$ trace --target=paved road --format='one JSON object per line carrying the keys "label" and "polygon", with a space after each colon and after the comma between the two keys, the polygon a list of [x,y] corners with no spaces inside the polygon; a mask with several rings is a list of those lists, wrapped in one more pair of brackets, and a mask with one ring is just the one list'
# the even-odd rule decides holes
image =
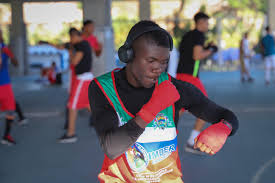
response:
{"label": "paved road", "polygon": [[[67,95],[66,91],[66,87],[52,87],[39,85],[34,83],[34,77],[15,78],[13,79],[16,98],[24,108],[24,111],[31,121],[27,127],[23,127],[15,125],[13,132],[14,136],[18,142],[18,145],[11,147],[0,145],[0,183],[93,183],[97,182],[97,174],[100,170],[103,159],[103,155],[101,150],[94,130],[88,127],[88,122],[89,114],[85,111],[81,111],[77,123],[77,133],[79,137],[79,141],[75,144],[57,144],[55,140],[65,132],[62,130],[64,119],[64,108]],[[223,149],[216,155],[212,157],[203,157],[190,154],[184,152],[183,148],[194,122],[194,117],[187,113],[180,119],[179,128],[179,154],[180,152],[185,183],[275,183],[275,137],[274,133],[275,125],[275,83],[267,88],[263,83],[263,72],[259,71],[253,71],[256,81],[252,84],[248,83],[242,84],[239,81],[239,72],[202,72],[201,77],[209,94],[209,97],[217,103],[229,108],[236,113],[240,121],[240,128],[237,134],[229,139]],[[0,114],[0,134],[2,134],[4,125],[3,120],[3,115]]]}

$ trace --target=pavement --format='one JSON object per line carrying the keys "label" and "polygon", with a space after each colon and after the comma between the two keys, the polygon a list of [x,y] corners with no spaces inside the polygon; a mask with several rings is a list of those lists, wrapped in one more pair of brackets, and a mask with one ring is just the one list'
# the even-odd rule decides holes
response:
{"label": "pavement", "polygon": [[[98,183],[97,177],[103,161],[103,153],[101,149],[94,129],[89,127],[89,112],[80,110],[77,122],[77,134],[80,140],[74,144],[58,144],[56,139],[65,133],[63,129],[65,106],[68,95],[66,86],[48,86],[33,82],[38,78],[34,76],[12,77],[15,95],[29,121],[28,126],[20,126],[15,123],[12,134],[19,144],[10,147],[0,144],[0,183]],[[196,119],[190,113],[185,113],[180,120],[179,125],[178,145],[183,171],[184,183],[275,183],[275,132],[275,82],[267,87],[264,83],[264,73],[260,70],[253,70],[252,74],[255,78],[255,82],[241,84],[238,71],[226,72],[202,72],[200,76],[209,94],[209,98],[219,104],[232,110],[240,120],[240,127],[235,136],[230,137],[220,152],[213,156],[199,156],[184,152],[184,146]],[[0,116],[0,135],[2,135],[4,126],[3,112]]]}

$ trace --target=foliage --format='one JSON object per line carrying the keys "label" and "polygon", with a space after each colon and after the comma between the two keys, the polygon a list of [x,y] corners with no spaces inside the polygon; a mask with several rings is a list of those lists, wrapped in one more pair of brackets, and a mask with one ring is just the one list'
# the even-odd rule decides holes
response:
{"label": "foliage", "polygon": [[119,47],[124,44],[125,41],[127,36],[130,29],[137,21],[138,20],[130,20],[126,17],[119,17],[115,19],[113,19],[114,38],[115,45],[115,49],[118,50]]}
{"label": "foliage", "polygon": [[59,26],[62,26],[61,32],[60,30],[58,33],[54,33],[48,28],[46,24],[31,25],[35,28],[30,29],[29,28],[27,32],[28,40],[30,45],[34,45],[38,43],[40,41],[45,41],[56,45],[61,44],[65,42],[69,41],[69,37],[68,32],[70,28],[71,27],[75,27],[80,30],[82,23],[81,21],[77,21],[77,22],[68,23],[64,23],[61,25]]}
{"label": "foliage", "polygon": [[186,20],[183,28],[181,28],[180,29],[179,24],[175,24],[175,26],[173,28],[173,39],[175,47],[178,48],[179,45],[183,35],[189,31],[191,30],[191,26],[192,24],[191,20]]}
{"label": "foliage", "polygon": [[[250,32],[250,37],[255,45],[258,40],[259,34],[261,30],[257,24],[262,23],[264,18],[264,14],[267,10],[267,0],[221,0],[217,6],[218,7],[212,8],[216,11],[211,11],[211,7],[209,7],[205,4],[201,4],[200,11],[208,13],[212,19],[216,22],[217,18],[221,18],[223,23],[222,30],[222,39],[224,43],[225,47],[238,47],[241,37],[244,32]],[[174,27],[173,29],[175,45],[179,45],[178,44],[183,34],[189,30],[190,30],[192,24],[192,20],[185,20],[184,26],[179,26],[180,24],[179,20],[180,18],[179,16],[184,9],[184,4],[185,6],[187,0],[182,0],[182,5],[179,9],[179,11],[175,13],[174,18]],[[217,42],[217,25],[214,25],[207,34],[208,41]]]}
{"label": "foliage", "polygon": [[254,11],[265,13],[266,13],[267,9],[267,4],[268,4],[267,0],[226,0],[226,1],[231,8],[237,10],[245,10],[250,9]]}

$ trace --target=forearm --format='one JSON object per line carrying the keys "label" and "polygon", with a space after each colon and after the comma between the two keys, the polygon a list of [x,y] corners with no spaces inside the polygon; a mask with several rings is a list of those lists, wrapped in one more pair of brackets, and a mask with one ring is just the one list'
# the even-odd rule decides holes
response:
{"label": "forearm", "polygon": [[130,120],[125,124],[119,127],[119,118],[117,113],[114,109],[110,104],[94,80],[91,83],[89,87],[89,96],[90,106],[92,113],[92,117],[94,122],[94,126],[100,141],[101,146],[104,152],[109,158],[113,159],[119,156],[129,149],[136,141],[143,132],[146,125],[147,125],[140,117],[136,117]]}
{"label": "forearm", "polygon": [[101,146],[104,152],[110,159],[114,159],[121,155],[129,149],[137,140],[139,136],[143,133],[144,129],[145,128],[142,128],[136,123],[135,118],[126,123],[126,124],[120,127],[114,128],[110,130],[98,134],[100,141]]}
{"label": "forearm", "polygon": [[212,52],[209,50],[203,50],[205,49],[201,50],[198,54],[198,51],[197,54],[194,54],[193,57],[194,60],[202,60],[210,56]]}
{"label": "forearm", "polygon": [[76,65],[78,65],[81,60],[82,59],[84,55],[83,52],[79,51],[78,51],[74,54],[71,53],[70,56],[71,60],[71,64]]}
{"label": "forearm", "polygon": [[238,122],[237,118],[234,114],[234,113],[229,110],[222,107],[216,104],[203,95],[196,87],[189,83],[176,80],[172,79],[173,82],[177,88],[181,96],[181,98],[178,103],[177,102],[179,108],[184,108],[190,112],[195,116],[208,122],[213,123],[211,124],[216,123],[222,120],[223,119],[227,121],[232,125],[233,129],[231,135],[235,133],[238,128]]}
{"label": "forearm", "polygon": [[217,123],[224,119],[226,121],[232,125],[232,130],[231,135],[232,135],[237,131],[238,127],[238,120],[234,113],[231,111],[220,106],[209,100],[205,97],[205,99],[201,101],[202,102],[198,105],[195,105],[191,107],[188,109],[191,113],[197,117],[206,121],[213,124]]}

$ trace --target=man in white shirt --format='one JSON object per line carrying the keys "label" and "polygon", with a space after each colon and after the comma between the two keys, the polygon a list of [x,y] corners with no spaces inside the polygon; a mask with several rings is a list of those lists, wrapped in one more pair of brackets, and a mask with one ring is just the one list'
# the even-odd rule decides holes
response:
{"label": "man in white shirt", "polygon": [[244,82],[246,81],[251,82],[254,80],[251,76],[250,73],[250,65],[251,51],[249,47],[249,42],[247,38],[248,38],[248,32],[246,32],[243,37],[243,38],[240,43],[240,63],[241,69],[240,67],[241,75],[241,81]]}

